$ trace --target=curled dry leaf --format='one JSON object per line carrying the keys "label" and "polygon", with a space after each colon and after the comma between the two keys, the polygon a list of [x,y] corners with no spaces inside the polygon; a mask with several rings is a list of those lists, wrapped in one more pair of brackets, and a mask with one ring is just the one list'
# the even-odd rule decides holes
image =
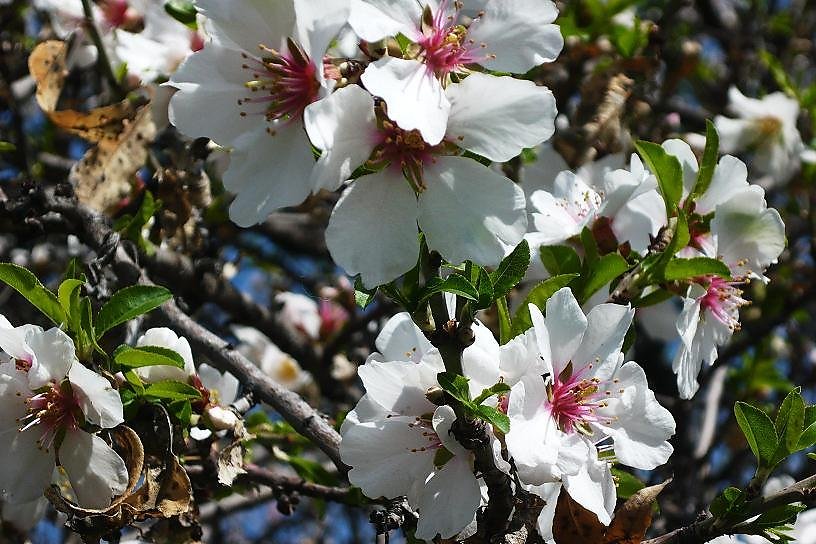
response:
{"label": "curled dry leaf", "polygon": [[83,112],[68,109],[56,110],[67,72],[67,43],[53,40],[40,43],[29,56],[29,70],[37,85],[36,97],[39,105],[57,127],[95,144],[73,168],[70,175],[80,201],[100,211],[111,211],[131,192],[132,180],[136,172],[145,164],[147,157],[147,147],[157,134],[151,113],[149,101],[126,99],[117,103]]}
{"label": "curled dry leaf", "polygon": [[669,479],[660,484],[641,489],[629,498],[616,512],[612,522],[606,532],[604,544],[639,544],[643,539],[647,530],[651,526],[652,516],[652,506],[658,495],[672,481]]}
{"label": "curled dry leaf", "polygon": [[586,509],[571,498],[566,490],[562,488],[559,495],[553,521],[553,534],[555,541],[559,544],[571,544],[598,543],[602,542],[606,527],[600,523],[596,514]]}

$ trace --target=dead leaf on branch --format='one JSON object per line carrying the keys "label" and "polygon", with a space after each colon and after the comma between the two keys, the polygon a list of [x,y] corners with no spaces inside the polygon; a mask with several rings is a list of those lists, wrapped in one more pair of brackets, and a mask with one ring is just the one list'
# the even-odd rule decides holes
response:
{"label": "dead leaf on branch", "polygon": [[582,544],[586,543],[609,544],[641,544],[652,520],[652,506],[658,495],[672,481],[669,479],[660,484],[644,488],[635,493],[616,511],[609,527],[605,527],[598,519],[596,514],[586,509],[571,498],[564,488],[560,491],[553,522],[553,533],[556,544]]}
{"label": "dead leaf on branch", "polygon": [[57,127],[95,144],[73,168],[70,175],[80,201],[98,210],[110,212],[131,192],[133,176],[147,161],[147,147],[156,136],[156,128],[151,113],[149,99],[126,99],[117,103],[83,112],[68,109],[56,110],[67,72],[67,43],[53,40],[40,43],[29,56],[29,70],[37,85],[36,99],[41,108]]}

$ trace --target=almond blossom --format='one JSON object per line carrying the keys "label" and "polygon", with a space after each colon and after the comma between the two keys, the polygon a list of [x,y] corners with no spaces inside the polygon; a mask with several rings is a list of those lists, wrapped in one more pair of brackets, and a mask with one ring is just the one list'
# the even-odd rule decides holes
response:
{"label": "almond blossom", "polygon": [[448,116],[453,108],[445,89],[453,74],[466,73],[470,67],[478,65],[490,70],[522,74],[543,63],[555,60],[564,44],[558,25],[552,24],[558,14],[554,3],[549,0],[496,0],[424,2],[387,0],[353,0],[348,23],[363,40],[374,42],[400,34],[411,41],[402,58],[386,56],[370,65],[362,76],[362,82],[371,93],[382,98],[387,105],[390,117],[403,130],[417,130],[430,145],[437,145],[446,135]]}
{"label": "almond blossom", "polygon": [[429,249],[438,251],[447,261],[459,263],[467,259],[482,265],[496,265],[521,239],[527,227],[522,189],[500,174],[473,160],[459,156],[460,148],[499,162],[508,160],[526,148],[537,144],[552,135],[556,104],[549,90],[526,81],[475,73],[445,89],[452,106],[444,142],[430,146],[418,131],[401,129],[367,91],[353,84],[306,108],[306,129],[314,145],[323,151],[315,169],[322,185],[335,185],[349,179],[358,166],[365,164],[375,172],[354,180],[335,207],[326,232],[327,245],[335,261],[350,274],[360,274],[364,284],[370,288],[390,281],[414,267],[419,253],[418,225],[425,235]]}
{"label": "almond blossom", "polygon": [[[716,360],[718,347],[724,345],[739,328],[739,309],[748,303],[742,296],[741,286],[753,279],[767,280],[763,274],[767,267],[774,263],[785,247],[784,225],[777,211],[767,207],[762,187],[748,184],[746,164],[734,157],[725,154],[720,160],[714,171],[710,187],[695,202],[689,221],[690,245],[679,254],[684,257],[703,256],[722,260],[729,268],[732,277],[726,279],[714,275],[695,278],[683,301],[683,308],[675,325],[682,341],[673,362],[681,398],[691,398],[699,387],[697,377],[704,362],[710,366]],[[684,195],[689,194],[700,167],[689,145],[679,140],[670,140],[663,144],[664,148],[680,160],[684,177]]]}
{"label": "almond blossom", "polygon": [[[611,460],[636,468],[650,470],[666,462],[674,449],[667,441],[675,432],[675,422],[670,413],[658,403],[647,383],[643,369],[635,362],[625,362],[620,350],[634,314],[630,307],[614,304],[600,304],[585,315],[569,288],[563,288],[554,294],[546,303],[546,319],[534,305],[529,305],[540,361],[530,362],[529,369],[513,387],[510,393],[507,413],[510,418],[510,431],[506,436],[507,449],[513,458],[522,482],[547,499],[557,495],[557,488],[547,484],[562,484],[575,501],[596,514],[602,523],[609,524],[615,501],[614,484],[608,467]],[[552,510],[545,507],[537,523],[542,537],[551,538]]]}
{"label": "almond blossom", "polygon": [[232,149],[230,165],[224,176],[225,187],[237,196],[230,207],[230,218],[239,226],[249,226],[263,221],[272,210],[301,203],[310,193],[324,188],[332,190],[339,186],[320,186],[309,182],[314,163],[310,145],[303,130],[302,113],[308,105],[321,99],[334,84],[324,76],[323,56],[334,38],[347,20],[348,0],[291,0],[269,3],[242,1],[199,0],[196,7],[208,20],[209,40],[202,50],[189,57],[175,73],[168,84],[178,89],[170,104],[170,120],[179,130],[192,137],[208,137],[221,145]]}
{"label": "almond blossom", "polygon": [[0,494],[5,502],[12,505],[32,502],[38,499],[51,481],[55,463],[64,468],[79,504],[88,508],[105,508],[113,497],[122,493],[128,483],[128,473],[124,461],[101,437],[86,430],[91,425],[105,429],[113,428],[123,421],[123,406],[118,393],[107,380],[81,364],[77,359],[73,340],[57,328],[45,330],[32,324],[14,328],[4,317],[0,316],[0,405],[0,432],[4,445],[0,454]]}

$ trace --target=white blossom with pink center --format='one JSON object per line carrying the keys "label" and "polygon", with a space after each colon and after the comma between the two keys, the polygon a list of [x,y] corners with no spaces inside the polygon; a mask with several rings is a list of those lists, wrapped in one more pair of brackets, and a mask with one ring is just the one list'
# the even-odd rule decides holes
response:
{"label": "white blossom with pink center", "polygon": [[[389,320],[376,340],[377,349],[358,370],[367,393],[347,416],[341,428],[341,455],[344,462],[352,467],[348,479],[370,497],[389,497],[406,496],[410,505],[420,513],[415,537],[430,541],[438,534],[445,538],[455,536],[473,520],[477,509],[482,503],[479,480],[473,474],[473,456],[458,443],[449,432],[456,417],[449,406],[436,406],[425,397],[429,388],[438,387],[436,376],[445,369],[437,351],[429,343],[407,313],[400,313]],[[486,368],[489,362],[495,365],[496,359],[487,360],[499,346],[486,326],[475,324],[476,342],[464,351],[463,362],[468,368]],[[501,444],[492,438],[495,463],[504,471],[509,472],[509,465],[501,458]]]}
{"label": "white blossom with pink center", "polygon": [[370,94],[355,84],[338,90],[325,100],[309,106],[305,113],[306,129],[314,146],[323,151],[315,170],[318,185],[336,185],[349,179],[356,168],[365,163],[376,172],[354,180],[334,209],[326,234],[327,245],[335,261],[350,274],[360,274],[364,285],[373,287],[390,281],[414,267],[419,253],[418,226],[424,231],[429,248],[438,251],[447,261],[459,263],[467,259],[484,266],[495,266],[522,240],[527,224],[523,191],[514,183],[481,163],[458,155],[465,149],[501,163],[517,155],[524,148],[536,145],[551,135],[556,111],[552,92],[527,81],[473,73],[462,82],[449,85],[445,92],[452,105],[444,141],[431,147],[416,130],[407,131],[397,126]]}
{"label": "white blossom with pink center", "polygon": [[[683,300],[683,308],[676,322],[676,329],[680,336],[681,342],[673,363],[681,398],[691,398],[699,388],[697,377],[704,363],[711,365],[716,360],[719,346],[724,345],[739,327],[739,309],[747,303],[740,287],[753,279],[767,282],[764,272],[779,256],[785,247],[785,228],[778,211],[767,207],[763,188],[748,183],[746,164],[734,157],[726,155],[721,158],[714,171],[710,187],[695,202],[689,222],[691,241],[688,247],[680,252],[681,257],[702,256],[719,259],[728,266],[732,277],[728,280],[715,276],[696,277]],[[685,199],[693,187],[699,168],[697,160],[688,144],[679,140],[667,140],[662,147],[678,158],[683,169]],[[657,311],[671,309],[666,305],[662,305]]]}
{"label": "white blossom with pink center", "polygon": [[197,9],[208,18],[209,40],[202,50],[189,57],[175,73],[169,84],[178,89],[170,104],[170,120],[179,130],[192,137],[207,137],[232,150],[230,164],[224,175],[225,187],[237,196],[230,207],[230,218],[239,226],[249,226],[263,221],[272,210],[301,203],[311,193],[323,189],[335,190],[340,184],[321,186],[310,183],[314,161],[309,142],[303,129],[302,115],[306,106],[320,100],[334,84],[324,76],[324,54],[347,20],[348,0],[290,0],[271,2],[256,0],[198,0]]}
{"label": "white blossom with pink center", "polygon": [[30,324],[15,328],[0,315],[0,346],[2,350],[0,368],[0,437],[4,446],[0,451],[0,495],[7,504],[31,503],[41,496],[51,481],[56,462],[64,468],[80,505],[89,508],[106,508],[113,497],[122,493],[128,483],[128,473],[124,461],[100,436],[85,431],[91,425],[105,429],[114,427],[123,421],[123,407],[118,393],[105,378],[88,369],[77,360],[73,341],[57,327],[46,331]]}
{"label": "white blossom with pink center", "polygon": [[[675,422],[670,413],[658,403],[648,385],[644,371],[636,362],[625,362],[620,350],[634,313],[630,307],[614,304],[599,304],[585,316],[569,288],[563,288],[553,295],[546,304],[546,319],[533,304],[530,309],[539,360],[529,363],[528,370],[512,388],[507,409],[511,424],[505,441],[523,483],[534,487],[533,491],[550,495],[555,488],[544,484],[561,483],[576,502],[595,513],[604,525],[610,522],[615,496],[608,463],[613,460],[638,469],[650,470],[666,462],[674,449],[667,441],[675,432]],[[546,539],[551,532],[553,510],[545,509],[539,519],[539,530]]]}
{"label": "white blossom with pink center", "polygon": [[536,66],[555,60],[564,44],[558,25],[552,24],[558,14],[554,3],[549,0],[504,0],[452,1],[352,0],[349,24],[364,41],[373,42],[400,34],[413,42],[407,47],[403,58],[385,57],[369,65],[362,77],[362,82],[372,94],[383,99],[388,107],[389,116],[404,130],[418,130],[426,142],[434,146],[444,138],[452,105],[444,90],[451,80],[450,75],[468,73],[468,68],[478,65],[491,70],[509,73],[525,73]]}

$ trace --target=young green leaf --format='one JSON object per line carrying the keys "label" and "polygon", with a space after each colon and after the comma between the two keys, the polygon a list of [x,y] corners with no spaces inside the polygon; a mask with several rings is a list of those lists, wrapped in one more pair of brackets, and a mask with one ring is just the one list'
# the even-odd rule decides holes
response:
{"label": "young green leaf", "polygon": [[746,438],[748,444],[758,461],[760,466],[768,466],[778,445],[779,439],[774,424],[765,412],[749,404],[742,402],[737,402],[734,407],[734,411],[737,422]]}
{"label": "young green leaf", "polygon": [[470,405],[471,403],[468,383],[468,379],[466,377],[448,372],[442,372],[437,375],[437,379],[440,386],[454,398],[466,405]]}
{"label": "young green leaf", "polygon": [[510,421],[509,417],[492,406],[484,405],[477,405],[473,411],[477,416],[487,421],[493,425],[504,434],[508,433],[510,429]]}
{"label": "young green leaf", "polygon": [[590,267],[589,275],[585,282],[580,290],[578,299],[582,303],[586,302],[591,296],[605,285],[624,273],[629,269],[629,265],[623,257],[616,253],[610,253],[596,260]]}
{"label": "young green leaf", "polygon": [[503,382],[500,382],[488,388],[484,389],[473,401],[474,404],[481,404],[485,400],[490,397],[496,395],[500,395],[508,392],[512,389],[509,385]]}
{"label": "young green leaf", "polygon": [[576,251],[569,246],[557,245],[555,246],[541,246],[540,250],[540,257],[543,264],[547,271],[553,276],[575,273],[580,273],[581,269],[581,261]]}
{"label": "young green leaf", "polygon": [[152,366],[170,366],[182,369],[185,367],[185,362],[181,355],[170,349],[159,346],[147,346],[133,347],[122,345],[114,351],[113,356],[114,362],[123,368],[130,369]]}
{"label": "young green leaf", "polygon": [[493,303],[494,299],[494,286],[490,276],[484,268],[478,266],[478,274],[476,284],[478,295],[474,310],[489,308]]}
{"label": "young green leaf", "polygon": [[469,300],[476,301],[479,299],[479,293],[476,287],[462,275],[455,273],[451,273],[447,278],[443,279],[435,277],[428,281],[420,299],[420,305],[427,301],[432,296],[440,292],[449,292],[463,297]]}
{"label": "young green leaf", "polygon": [[509,309],[506,298],[502,296],[496,300],[500,339],[500,344],[504,345],[512,339],[512,323],[510,317]]}
{"label": "young green leaf", "polygon": [[681,165],[677,158],[665,151],[660,145],[645,141],[638,141],[634,144],[640,155],[657,178],[659,187],[665,203],[668,217],[672,217],[682,197],[683,183],[683,177]]}
{"label": "young green leaf", "polygon": [[584,227],[580,235],[581,242],[583,246],[585,254],[584,265],[592,266],[599,257],[599,249],[593,233],[588,227]]}
{"label": "young green leaf", "polygon": [[617,468],[612,468],[611,470],[616,486],[616,493],[618,498],[623,499],[627,499],[646,486],[644,483],[636,477],[627,471]]}
{"label": "young green leaf", "polygon": [[33,273],[22,267],[11,263],[0,263],[0,280],[18,292],[47,317],[58,326],[66,322],[67,316],[56,295],[44,286]]}
{"label": "young green leaf", "polygon": [[538,307],[544,309],[546,302],[555,292],[566,286],[573,280],[579,276],[579,274],[562,274],[564,275],[555,276],[541,282],[534,287],[518,309],[513,319],[513,336],[520,334],[532,327],[532,321],[529,312],[528,304],[534,304]]}
{"label": "young green leaf", "polygon": [[101,338],[107,331],[116,326],[150,311],[172,298],[172,293],[163,287],[155,286],[135,285],[123,289],[115,293],[101,309],[97,317],[95,328],[95,334],[97,339]]}
{"label": "young green leaf", "polygon": [[145,389],[144,396],[150,398],[161,400],[179,401],[180,400],[196,400],[201,398],[201,394],[196,388],[184,383],[176,381],[161,381],[148,385]]}
{"label": "young green leaf", "polygon": [[696,181],[688,201],[691,202],[705,193],[710,185],[717,163],[719,148],[719,137],[716,129],[714,123],[707,119],[706,122],[706,144],[698,174]]}
{"label": "young green leaf", "polygon": [[58,299],[66,315],[66,319],[68,326],[71,331],[78,331],[81,327],[81,315],[80,290],[84,282],[77,279],[67,279],[62,282],[58,289]]}
{"label": "young green leaf", "polygon": [[797,443],[795,451],[799,451],[810,447],[816,444],[816,405],[810,405],[805,407],[804,415],[803,430]]}
{"label": "young green leaf", "polygon": [[530,262],[530,249],[527,240],[523,240],[499,265],[495,271],[491,273],[491,278],[493,285],[494,297],[498,298],[504,296],[516,285],[522,280],[526,272]]}
{"label": "young green leaf", "polygon": [[730,278],[730,270],[727,265],[720,260],[706,257],[695,257],[693,258],[675,258],[667,263],[664,274],[664,279],[668,281],[678,281],[700,276],[715,275],[725,278]]}
{"label": "young green leaf", "polygon": [[196,10],[194,5],[192,2],[185,0],[168,0],[164,5],[165,11],[172,17],[183,24],[190,27],[195,28],[196,22]]}
{"label": "young green leaf", "polygon": [[779,409],[774,424],[776,432],[780,439],[778,450],[775,454],[773,461],[778,462],[794,451],[801,436],[803,428],[805,407],[803,398],[800,393],[800,388],[797,388],[788,393]]}

